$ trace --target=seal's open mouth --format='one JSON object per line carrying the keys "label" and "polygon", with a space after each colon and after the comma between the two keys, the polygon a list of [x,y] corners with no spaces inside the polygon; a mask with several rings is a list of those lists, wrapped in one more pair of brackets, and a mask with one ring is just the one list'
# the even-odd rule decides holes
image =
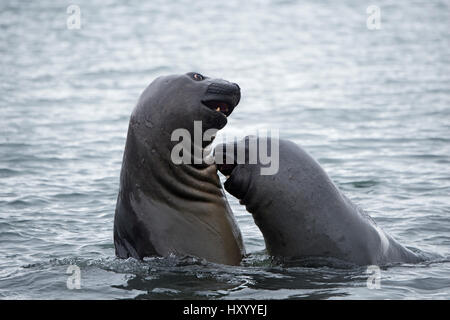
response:
{"label": "seal's open mouth", "polygon": [[234,108],[229,104],[227,102],[221,101],[213,100],[211,101],[202,101],[202,103],[210,109],[222,113],[227,117],[230,115]]}

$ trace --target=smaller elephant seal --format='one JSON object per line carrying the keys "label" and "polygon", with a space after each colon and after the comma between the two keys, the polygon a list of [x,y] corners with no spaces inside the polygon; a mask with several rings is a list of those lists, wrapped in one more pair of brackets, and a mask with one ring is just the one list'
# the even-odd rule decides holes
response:
{"label": "smaller elephant seal", "polygon": [[[222,129],[227,124],[227,119],[240,100],[240,89],[238,85],[224,80],[208,78],[197,73],[188,73],[183,75],[173,75],[160,77],[155,80],[145,89],[132,113],[129,125],[120,178],[120,185],[114,220],[114,240],[116,255],[121,258],[133,257],[139,259],[151,256],[192,256],[202,258],[210,262],[233,265],[239,264],[245,252],[240,231],[227,201],[218,176],[216,166],[205,161],[176,163],[172,157],[174,148],[180,143],[172,138],[175,130],[182,130],[192,137],[199,131],[195,123],[201,122],[201,131]],[[188,139],[188,145],[195,150],[203,149],[208,142]],[[182,149],[183,156],[194,153]]]}
{"label": "smaller elephant seal", "polygon": [[[224,185],[226,190],[240,201],[252,215],[256,224],[262,232],[268,253],[272,256],[284,259],[327,258],[357,265],[383,265],[393,263],[414,263],[422,260],[419,256],[401,245],[377,226],[374,220],[351,202],[348,198],[341,193],[318,163],[306,152],[293,142],[279,139],[277,144],[272,143],[274,139],[250,136],[239,142],[218,145],[215,149],[215,159],[219,170],[228,177]],[[273,157],[278,151],[279,165],[278,171],[271,175],[261,175],[261,168],[265,166],[259,160],[249,163],[249,155],[258,153],[252,146],[263,147]],[[244,162],[236,162],[240,155]]]}

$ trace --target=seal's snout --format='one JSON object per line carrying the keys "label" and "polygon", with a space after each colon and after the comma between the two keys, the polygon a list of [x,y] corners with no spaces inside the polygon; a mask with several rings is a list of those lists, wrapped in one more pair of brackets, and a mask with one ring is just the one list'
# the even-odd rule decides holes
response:
{"label": "seal's snout", "polygon": [[211,109],[222,113],[228,117],[232,112],[239,102],[241,96],[240,92],[240,88],[237,84],[233,83],[223,80],[217,81],[217,80],[208,85],[205,95],[205,97],[202,102]]}
{"label": "seal's snout", "polygon": [[233,83],[233,85],[235,85],[237,89],[237,95],[236,93],[237,100],[235,105],[236,107],[239,102],[241,97],[240,88],[238,85],[239,84]]}
{"label": "seal's snout", "polygon": [[209,85],[206,92],[207,95],[215,95],[224,96],[228,97],[231,101],[230,102],[233,106],[234,107],[237,105],[240,99],[240,87],[236,84],[224,81],[222,82],[214,82]]}

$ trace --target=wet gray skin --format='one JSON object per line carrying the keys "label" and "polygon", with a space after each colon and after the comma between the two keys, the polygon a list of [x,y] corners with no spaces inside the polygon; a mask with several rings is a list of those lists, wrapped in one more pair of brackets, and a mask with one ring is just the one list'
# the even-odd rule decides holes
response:
{"label": "wet gray skin", "polygon": [[[358,265],[381,265],[400,262],[413,263],[421,261],[421,257],[400,244],[378,227],[373,219],[351,202],[335,185],[318,163],[307,152],[291,141],[279,139],[279,171],[273,175],[261,175],[261,163],[249,164],[249,141],[257,138],[252,136],[234,144],[234,158],[232,152],[227,154],[226,145],[222,144],[215,148],[215,161],[229,164],[217,164],[218,168],[224,175],[229,176],[224,185],[226,190],[240,201],[253,216],[255,222],[260,229],[264,237],[268,253],[276,257],[293,259],[311,257],[321,257],[332,258]],[[237,150],[244,150],[245,154],[246,164],[239,164],[223,158],[237,159]],[[270,154],[270,139],[268,139],[268,149]]]}
{"label": "wet gray skin", "polygon": [[140,259],[151,256],[193,256],[205,259],[211,262],[234,265],[239,264],[245,253],[241,234],[225,196],[214,164],[174,164],[171,160],[171,150],[179,142],[171,140],[171,134],[175,129],[184,128],[194,137],[194,121],[202,121],[203,132],[208,129],[221,129],[227,124],[227,117],[238,103],[240,98],[240,90],[238,85],[224,80],[209,78],[196,73],[188,73],[184,75],[172,75],[157,78],[145,89],[131,115],[120,177],[120,188],[117,201],[114,223],[114,241],[117,256],[121,258],[133,257]]}

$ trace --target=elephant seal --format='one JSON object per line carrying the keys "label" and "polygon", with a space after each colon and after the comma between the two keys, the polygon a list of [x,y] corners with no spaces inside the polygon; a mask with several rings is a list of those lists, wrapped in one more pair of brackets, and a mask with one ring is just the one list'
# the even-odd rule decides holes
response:
{"label": "elephant seal", "polygon": [[[210,262],[233,265],[239,264],[245,252],[241,234],[227,201],[219,179],[215,165],[182,163],[177,165],[172,161],[171,151],[178,142],[172,140],[171,134],[177,129],[182,129],[194,136],[194,121],[201,121],[203,131],[210,129],[220,129],[224,127],[228,117],[240,100],[240,89],[238,85],[224,80],[208,78],[197,73],[189,73],[182,75],[174,75],[159,77],[150,84],[141,95],[130,119],[120,178],[120,185],[114,220],[114,240],[116,255],[121,258],[133,257],[139,259],[151,256],[192,256],[202,258]],[[194,145],[195,141],[191,143],[192,148],[204,147],[203,142],[201,146]]]}
{"label": "elephant seal", "polygon": [[[374,220],[350,201],[335,185],[318,163],[307,152],[291,141],[278,139],[278,150],[271,149],[272,142],[270,138],[259,138],[250,136],[239,142],[218,145],[215,149],[215,158],[219,170],[228,177],[224,184],[226,190],[240,201],[252,215],[256,224],[262,232],[268,253],[272,256],[284,259],[321,258],[332,258],[342,262],[359,265],[382,265],[399,262],[414,263],[422,260],[419,256],[401,245],[377,226]],[[279,171],[272,175],[261,175],[262,165],[259,160],[252,164],[248,161],[250,152],[257,152],[249,147],[251,141],[259,148],[267,143],[265,147],[273,156],[278,151],[279,159]],[[239,153],[244,154],[245,162],[240,164],[236,160]],[[230,151],[230,144],[234,151]]]}

